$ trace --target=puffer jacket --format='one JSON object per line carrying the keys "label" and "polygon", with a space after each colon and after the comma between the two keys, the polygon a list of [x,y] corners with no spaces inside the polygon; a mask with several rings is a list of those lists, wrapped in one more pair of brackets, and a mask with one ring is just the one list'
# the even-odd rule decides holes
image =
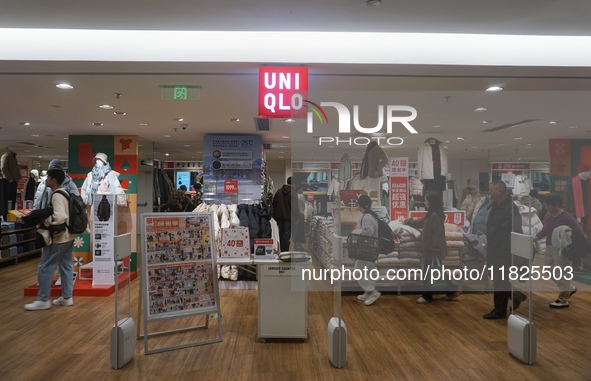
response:
{"label": "puffer jacket", "polygon": [[[519,208],[519,212],[521,216],[522,220],[522,229],[524,234],[530,235],[534,235],[543,229],[543,225],[537,214],[536,208],[523,205],[516,204]],[[534,246],[537,252],[542,252],[546,247],[545,240],[538,240],[534,242]]]}
{"label": "puffer jacket", "polygon": [[249,225],[248,210],[248,205],[244,204],[240,204],[237,208],[238,212],[238,216],[240,221],[240,226],[248,227]]}

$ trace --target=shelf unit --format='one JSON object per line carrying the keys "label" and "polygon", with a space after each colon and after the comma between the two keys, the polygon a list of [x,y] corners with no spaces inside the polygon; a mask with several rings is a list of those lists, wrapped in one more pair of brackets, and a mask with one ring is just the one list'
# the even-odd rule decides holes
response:
{"label": "shelf unit", "polygon": [[[34,247],[35,237],[34,239],[35,229],[33,228],[25,228],[23,229],[17,229],[10,231],[4,231],[0,233],[0,264],[11,262],[18,263],[20,258],[28,257],[40,253],[41,249],[30,248],[27,250],[23,250],[23,252],[12,255],[8,252],[10,248],[14,247],[15,248],[28,244],[32,244],[31,247]],[[6,239],[4,238],[12,234],[18,235],[22,234],[24,235],[23,239],[12,242],[5,243]]]}

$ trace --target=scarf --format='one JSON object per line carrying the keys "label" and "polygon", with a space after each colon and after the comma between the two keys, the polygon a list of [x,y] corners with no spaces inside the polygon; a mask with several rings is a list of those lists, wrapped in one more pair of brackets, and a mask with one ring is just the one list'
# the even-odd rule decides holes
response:
{"label": "scarf", "polygon": [[92,179],[91,190],[90,194],[96,194],[100,182],[111,170],[109,163],[105,163],[102,167],[100,167],[95,164],[95,165],[92,170]]}

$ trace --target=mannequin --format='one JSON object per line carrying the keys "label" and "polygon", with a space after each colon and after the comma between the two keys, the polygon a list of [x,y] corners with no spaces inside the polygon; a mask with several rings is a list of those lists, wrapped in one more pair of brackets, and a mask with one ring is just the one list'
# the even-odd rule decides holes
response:
{"label": "mannequin", "polygon": [[447,154],[439,140],[429,137],[419,148],[417,164],[417,171],[419,179],[424,183],[423,191],[424,193],[430,190],[442,194],[446,187],[446,177],[448,173],[448,169]]}
{"label": "mannequin", "polygon": [[[581,161],[577,168],[578,175],[574,176],[567,182],[564,193],[564,209],[575,216],[588,237],[591,236],[587,232],[591,231],[591,218],[588,217],[591,213],[591,187],[589,183],[589,178],[591,175],[591,166]],[[583,267],[587,269],[591,268],[591,256],[587,255],[583,260]],[[573,267],[580,267],[579,263],[573,263]]]}
{"label": "mannequin", "polygon": [[17,187],[19,181],[21,177],[17,159],[16,158],[16,153],[7,149],[1,157],[0,162],[1,175],[0,178],[0,188],[3,188],[0,192],[0,202],[1,214],[5,218],[8,210],[8,201],[10,201],[13,209],[16,207]]}
{"label": "mannequin", "polygon": [[374,191],[376,194],[375,199],[380,198],[380,180],[383,175],[383,169],[388,163],[388,158],[386,154],[377,142],[373,141],[368,144],[365,152],[361,167],[360,178],[365,180],[365,191],[371,196]]}
{"label": "mannequin", "polygon": [[81,188],[81,197],[88,206],[92,205],[92,194],[117,194],[117,205],[126,205],[125,193],[118,179],[119,173],[112,170],[109,164],[107,155],[103,153],[97,153],[93,159],[95,164],[91,172],[89,172]]}

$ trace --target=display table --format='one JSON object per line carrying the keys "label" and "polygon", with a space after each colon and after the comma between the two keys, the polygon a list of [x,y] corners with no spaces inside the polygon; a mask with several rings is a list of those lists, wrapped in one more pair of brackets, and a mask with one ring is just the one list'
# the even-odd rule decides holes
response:
{"label": "display table", "polygon": [[217,265],[253,265],[257,267],[258,290],[258,339],[263,341],[268,338],[306,339],[308,335],[307,286],[306,281],[302,279],[302,269],[306,268],[310,262],[286,262],[276,259],[218,258]]}

